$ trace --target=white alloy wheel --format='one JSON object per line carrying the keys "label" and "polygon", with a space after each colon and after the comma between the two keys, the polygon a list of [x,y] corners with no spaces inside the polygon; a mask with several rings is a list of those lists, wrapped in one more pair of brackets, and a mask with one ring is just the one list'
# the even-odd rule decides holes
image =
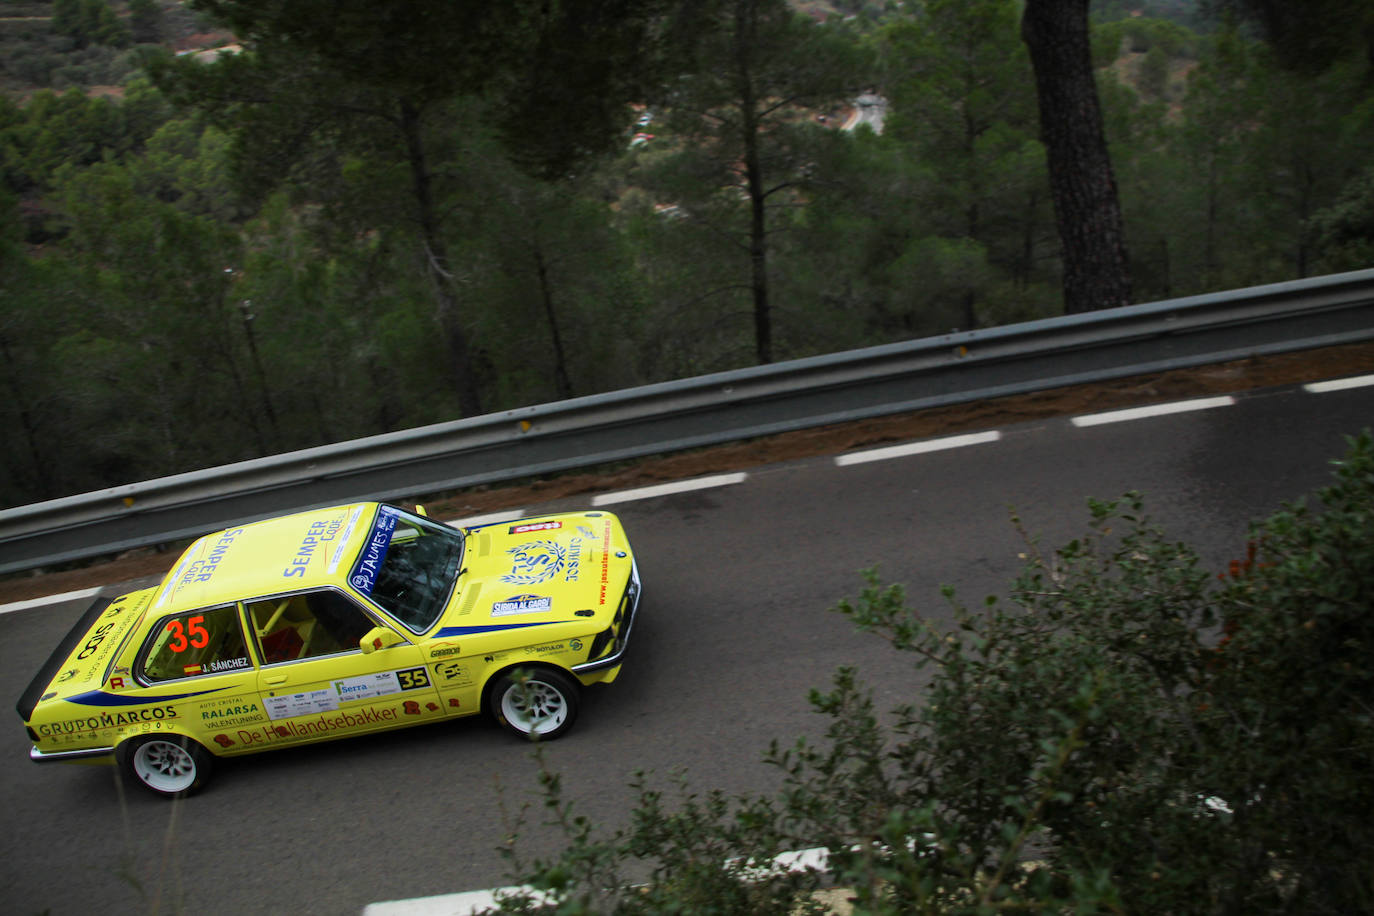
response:
{"label": "white alloy wheel", "polygon": [[123,768],[134,780],[157,794],[173,798],[189,795],[201,786],[210,773],[210,755],[192,740],[183,736],[148,736],[133,740],[129,746],[120,748]]}
{"label": "white alloy wheel", "polygon": [[549,739],[559,736],[571,726],[578,709],[577,685],[567,676],[553,670],[538,670],[519,678],[507,675],[497,684],[498,719],[510,729],[522,735]]}

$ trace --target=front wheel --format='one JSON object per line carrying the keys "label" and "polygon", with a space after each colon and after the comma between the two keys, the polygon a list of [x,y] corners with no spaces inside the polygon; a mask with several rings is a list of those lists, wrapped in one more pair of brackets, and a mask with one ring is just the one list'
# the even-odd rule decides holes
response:
{"label": "front wheel", "polygon": [[491,692],[491,709],[498,722],[521,736],[546,740],[557,738],[571,728],[579,709],[579,683],[557,670],[540,668],[526,671],[516,670],[500,677]]}
{"label": "front wheel", "polygon": [[149,735],[132,739],[120,745],[116,756],[121,769],[131,780],[159,795],[169,798],[185,797],[200,789],[208,779],[212,766],[213,756],[193,739],[178,735]]}

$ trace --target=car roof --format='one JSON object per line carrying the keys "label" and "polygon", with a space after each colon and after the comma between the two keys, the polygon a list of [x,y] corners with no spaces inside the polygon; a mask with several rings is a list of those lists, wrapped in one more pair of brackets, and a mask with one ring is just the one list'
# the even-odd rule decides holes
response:
{"label": "car roof", "polygon": [[378,503],[359,503],[318,509],[232,527],[205,536],[190,545],[160,585],[151,613],[163,614],[324,585],[344,585],[350,565],[366,537],[376,513]]}

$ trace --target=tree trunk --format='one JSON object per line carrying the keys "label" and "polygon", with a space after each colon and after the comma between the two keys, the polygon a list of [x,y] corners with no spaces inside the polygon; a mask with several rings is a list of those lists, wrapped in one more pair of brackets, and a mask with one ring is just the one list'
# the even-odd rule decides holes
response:
{"label": "tree trunk", "polygon": [[542,251],[535,242],[533,253],[540,290],[541,300],[550,331],[554,353],[554,363],[555,383],[557,395],[561,400],[572,397],[572,387],[567,367],[566,355],[557,322],[553,296],[553,288]]}
{"label": "tree trunk", "polygon": [[1046,145],[1050,182],[1063,253],[1065,313],[1073,313],[1125,305],[1130,301],[1130,279],[1117,188],[1104,136],[1102,118],[1092,67],[1088,26],[1088,0],[1027,0],[1022,21],[1022,36],[1028,48],[1036,80],[1043,141]]}
{"label": "tree trunk", "polygon": [[412,185],[426,268],[435,294],[437,320],[449,360],[449,368],[463,416],[475,416],[482,414],[482,403],[472,363],[470,347],[459,317],[457,299],[446,246],[438,229],[438,220],[420,126],[420,114],[413,105],[403,101],[400,106],[400,125],[406,146],[412,174]]}
{"label": "tree trunk", "polygon": [[764,364],[773,362],[771,316],[767,267],[766,195],[758,146],[760,129],[758,124],[750,58],[753,49],[757,12],[752,0],[743,0],[735,8],[736,20],[735,42],[737,93],[740,100],[740,125],[750,212],[749,248],[751,269],[751,285],[757,363]]}

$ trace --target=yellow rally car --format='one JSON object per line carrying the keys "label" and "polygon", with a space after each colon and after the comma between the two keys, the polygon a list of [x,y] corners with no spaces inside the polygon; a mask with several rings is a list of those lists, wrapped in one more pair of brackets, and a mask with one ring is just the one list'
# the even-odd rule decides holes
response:
{"label": "yellow rally car", "polygon": [[619,672],[641,593],[636,565],[619,519],[607,512],[554,515],[462,530],[389,505],[366,503],[312,511],[228,529],[196,540],[157,587],[94,603],[32,682],[17,705],[33,743],[33,761],[116,761],[135,781],[164,796],[179,797],[197,790],[208,777],[213,759],[475,714],[485,709],[515,733],[549,740],[564,733],[576,719],[580,686],[612,682]]}

